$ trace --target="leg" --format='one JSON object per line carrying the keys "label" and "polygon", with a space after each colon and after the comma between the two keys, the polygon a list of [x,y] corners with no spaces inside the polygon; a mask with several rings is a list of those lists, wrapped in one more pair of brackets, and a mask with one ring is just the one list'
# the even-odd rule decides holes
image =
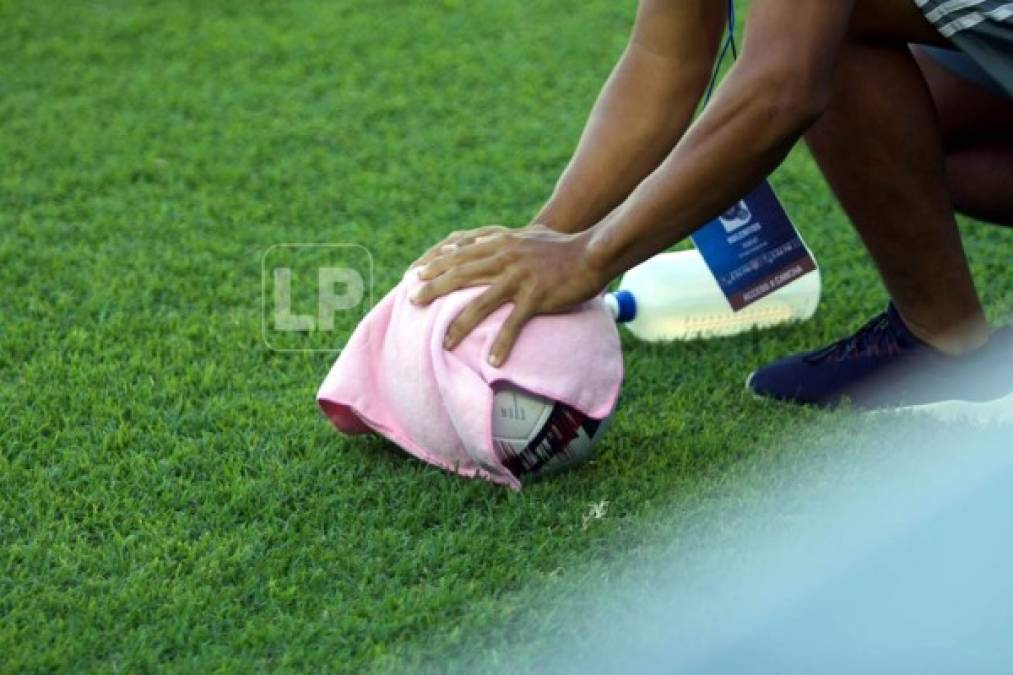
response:
{"label": "leg", "polygon": [[807,135],[807,141],[824,174],[867,247],[901,316],[915,335],[944,352],[957,353],[977,348],[987,340],[988,330],[965,257],[946,180],[943,138],[931,93],[907,45],[908,41],[941,41],[910,0],[858,0],[851,33],[840,57],[829,110]]}
{"label": "leg", "polygon": [[957,210],[979,219],[1013,227],[1013,114],[1013,100],[996,94],[952,73],[932,58],[916,48],[914,54],[931,92],[939,115],[946,152],[946,166],[947,184]]}

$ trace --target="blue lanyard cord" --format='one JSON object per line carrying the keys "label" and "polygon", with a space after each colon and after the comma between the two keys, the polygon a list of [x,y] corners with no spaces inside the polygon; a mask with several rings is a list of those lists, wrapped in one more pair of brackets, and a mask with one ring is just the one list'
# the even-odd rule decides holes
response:
{"label": "blue lanyard cord", "polygon": [[704,106],[709,102],[714,92],[717,82],[721,67],[727,54],[730,50],[734,60],[738,57],[735,36],[735,32],[736,18],[734,0],[728,0],[728,34],[715,64],[712,76],[704,101]]}

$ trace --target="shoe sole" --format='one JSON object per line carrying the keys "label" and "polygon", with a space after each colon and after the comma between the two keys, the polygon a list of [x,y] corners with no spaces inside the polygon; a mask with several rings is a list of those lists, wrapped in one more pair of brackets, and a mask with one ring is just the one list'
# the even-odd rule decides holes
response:
{"label": "shoe sole", "polygon": [[907,414],[930,417],[938,421],[958,423],[969,423],[981,426],[1013,426],[1013,392],[1001,398],[985,402],[973,402],[958,400],[952,400],[912,406],[903,406],[885,410],[875,411],[871,414]]}
{"label": "shoe sole", "polygon": [[747,377],[745,381],[745,390],[751,395],[754,400],[761,401],[771,401],[776,399],[759,394],[753,389],[751,385],[753,378],[756,374],[757,371],[752,371]]}
{"label": "shoe sole", "polygon": [[[1009,394],[996,400],[981,402],[974,402],[962,400],[947,400],[927,404],[909,405],[866,411],[870,416],[894,415],[911,415],[928,417],[941,422],[972,424],[980,426],[1013,426],[1013,391]],[[750,385],[756,371],[747,376],[745,386],[750,395],[756,400],[769,402],[790,403],[759,394]]]}

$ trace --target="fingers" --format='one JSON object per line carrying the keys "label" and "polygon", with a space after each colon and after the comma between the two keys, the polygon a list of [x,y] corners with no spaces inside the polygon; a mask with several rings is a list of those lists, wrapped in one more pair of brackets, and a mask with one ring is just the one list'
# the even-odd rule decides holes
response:
{"label": "fingers", "polygon": [[489,364],[497,368],[503,365],[509,357],[513,347],[524,326],[531,319],[531,312],[524,303],[518,302],[503,324],[492,345],[488,359]]}
{"label": "fingers", "polygon": [[441,241],[429,249],[419,258],[412,262],[409,268],[414,268],[426,265],[437,257],[447,252],[451,252],[458,248],[455,237],[459,235],[456,233]]}
{"label": "fingers", "polygon": [[466,238],[467,233],[454,233],[429,249],[424,255],[411,264],[411,268],[424,266],[441,256],[459,250]]}
{"label": "fingers", "polygon": [[454,349],[468,334],[497,309],[510,299],[508,290],[501,285],[491,287],[470,303],[450,324],[444,338],[443,345],[445,349]]}
{"label": "fingers", "polygon": [[410,265],[410,268],[426,265],[440,256],[451,253],[480,239],[508,229],[498,225],[491,225],[473,230],[454,232],[432,247]]}
{"label": "fingers", "polygon": [[485,259],[476,262],[461,264],[419,288],[410,299],[416,305],[425,306],[437,299],[457,290],[474,286],[490,284],[497,273],[496,265],[493,259]]}
{"label": "fingers", "polygon": [[496,246],[491,240],[481,244],[475,244],[462,248],[458,248],[438,256],[419,270],[418,277],[424,281],[431,281],[458,267],[465,266],[470,262],[474,262],[495,252]]}

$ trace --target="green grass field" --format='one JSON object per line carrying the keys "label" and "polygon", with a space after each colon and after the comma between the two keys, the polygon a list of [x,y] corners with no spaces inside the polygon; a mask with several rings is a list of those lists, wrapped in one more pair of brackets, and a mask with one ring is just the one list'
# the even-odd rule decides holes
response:
{"label": "green grass field", "polygon": [[[829,416],[757,402],[742,392],[745,373],[774,356],[834,339],[882,309],[886,297],[859,245],[804,151],[795,152],[774,180],[825,271],[825,302],[814,320],[802,326],[707,343],[645,346],[625,336],[627,374],[622,405],[599,460],[570,475],[515,493],[480,482],[462,480],[410,459],[381,441],[341,438],[317,411],[313,396],[335,355],[274,352],[261,337],[261,255],[276,243],[339,242],[365,245],[373,255],[376,298],[393,286],[411,259],[449,230],[491,223],[523,224],[546,198],[627,35],[635,3],[505,0],[422,2],[152,2],[0,1],[0,412],[0,671],[271,670],[277,668],[362,671],[438,667],[441,655],[462,650],[504,650],[496,626],[534,620],[539,596],[584,570],[605,570],[616,555],[675,526],[687,551],[699,509],[732,496],[739,484],[788,480],[770,467],[789,466]],[[966,242],[991,318],[1013,316],[1008,232],[965,222]],[[591,505],[609,502],[604,518],[587,519]]]}

